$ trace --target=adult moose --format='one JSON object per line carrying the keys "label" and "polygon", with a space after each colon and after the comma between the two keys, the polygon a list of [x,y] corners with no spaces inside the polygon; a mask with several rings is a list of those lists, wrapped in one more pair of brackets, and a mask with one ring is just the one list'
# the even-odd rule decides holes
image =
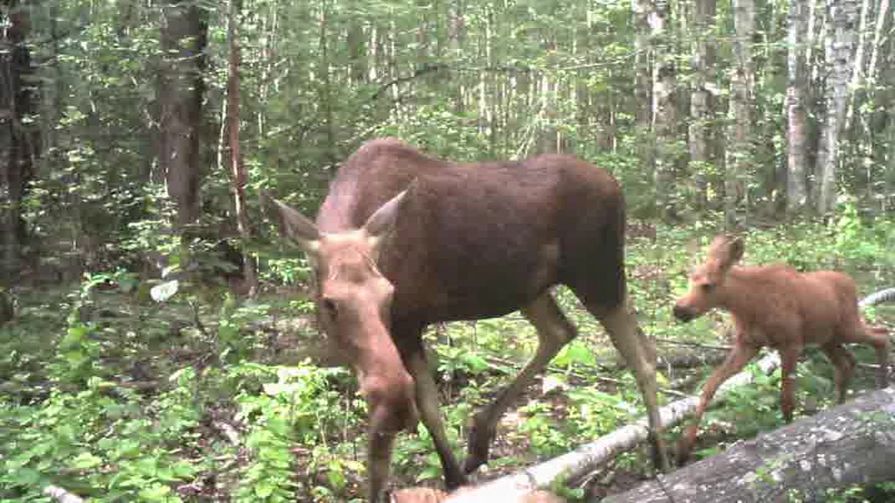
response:
{"label": "adult moose", "polygon": [[[648,411],[655,464],[667,467],[660,436],[653,349],[638,332],[635,318],[627,306],[624,261],[624,202],[618,183],[605,171],[569,156],[545,155],[521,162],[453,163],[429,157],[395,139],[376,139],[365,144],[342,164],[314,223],[293,209],[273,199],[282,232],[300,245],[313,262],[317,282],[316,303],[322,328],[352,364],[369,407],[369,497],[377,502],[387,483],[393,439],[398,431],[415,427],[418,412],[434,441],[449,489],[465,483],[465,476],[487,461],[489,447],[500,416],[565,344],[576,336],[576,330],[559,309],[548,288],[558,283],[566,284],[601,323],[635,374]],[[468,455],[461,472],[445,434],[438,407],[438,393],[426,361],[421,334],[426,325],[434,322],[495,317],[519,309],[536,328],[540,342],[534,357],[496,400],[474,417],[469,433]]]}

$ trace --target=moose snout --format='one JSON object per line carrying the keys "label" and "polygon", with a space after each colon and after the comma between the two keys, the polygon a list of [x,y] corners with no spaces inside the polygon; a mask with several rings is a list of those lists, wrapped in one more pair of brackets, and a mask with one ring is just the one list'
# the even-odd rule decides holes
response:
{"label": "moose snout", "polygon": [[414,432],[419,418],[415,401],[414,380],[407,374],[401,378],[389,379],[372,379],[366,386],[362,386],[362,392],[368,403],[371,415],[378,416],[384,418],[381,427],[386,430],[395,432],[403,430]]}
{"label": "moose snout", "polygon": [[679,321],[684,322],[688,322],[695,318],[696,314],[693,309],[683,305],[679,304],[675,304],[673,308],[673,314]]}

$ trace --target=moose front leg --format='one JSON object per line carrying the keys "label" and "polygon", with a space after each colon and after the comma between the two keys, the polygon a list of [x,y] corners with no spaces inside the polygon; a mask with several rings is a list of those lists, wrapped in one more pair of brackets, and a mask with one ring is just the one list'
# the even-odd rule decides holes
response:
{"label": "moose front leg", "polygon": [[468,454],[464,464],[464,471],[469,474],[487,461],[491,442],[495,436],[497,423],[504,412],[522,393],[526,387],[547,365],[563,346],[575,337],[577,333],[574,327],[563,314],[550,294],[546,293],[521,310],[523,314],[535,327],[539,338],[539,344],[534,356],[513,381],[503,390],[492,404],[475,415],[469,431]]}
{"label": "moose front leg", "polygon": [[687,460],[696,438],[700,421],[709,403],[720,385],[732,376],[737,373],[758,353],[759,347],[736,344],[726,358],[722,365],[716,369],[706,382],[703,388],[692,423],[679,441],[677,456],[679,465]]}
{"label": "moose front leg", "polygon": [[431,436],[442,465],[446,487],[451,490],[466,484],[466,478],[459,465],[453,453],[442,422],[439,408],[437,387],[432,377],[422,347],[408,356],[406,364],[415,381],[417,406],[422,420]]}
{"label": "moose front leg", "polygon": [[368,463],[367,467],[369,480],[368,495],[368,501],[372,503],[381,503],[385,501],[385,491],[389,480],[392,449],[395,437],[395,432],[379,431],[374,422],[369,433],[368,444]]}

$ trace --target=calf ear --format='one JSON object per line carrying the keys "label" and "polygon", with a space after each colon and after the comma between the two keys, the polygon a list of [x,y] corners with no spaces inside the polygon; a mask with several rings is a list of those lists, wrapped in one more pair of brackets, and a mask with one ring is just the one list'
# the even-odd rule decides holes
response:
{"label": "calf ear", "polygon": [[262,199],[271,210],[280,230],[281,234],[293,240],[305,251],[309,253],[315,253],[319,246],[320,235],[319,231],[314,223],[299,212],[291,207],[275,199],[266,192],[261,192]]}
{"label": "calf ear", "polygon": [[400,210],[410,188],[401,192],[385,203],[370,216],[364,224],[363,229],[371,240],[374,247],[386,236],[393,230]]}

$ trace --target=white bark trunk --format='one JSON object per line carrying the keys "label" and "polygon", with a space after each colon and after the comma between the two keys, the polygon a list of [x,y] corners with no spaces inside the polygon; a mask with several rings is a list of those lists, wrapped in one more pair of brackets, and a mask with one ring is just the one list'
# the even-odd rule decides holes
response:
{"label": "white bark trunk", "polygon": [[725,219],[728,226],[734,225],[737,219],[736,214],[745,197],[745,182],[751,155],[751,141],[749,132],[752,127],[752,120],[754,77],[752,58],[752,39],[755,29],[755,0],[733,0],[735,37],[734,46],[736,65],[731,80],[731,89],[730,106],[733,116],[732,135],[732,144],[727,150],[729,157],[727,164],[728,168],[725,179]]}
{"label": "white bark trunk", "polygon": [[651,38],[653,42],[652,101],[652,123],[655,142],[655,183],[657,198],[657,204],[660,214],[666,215],[673,211],[671,207],[671,193],[674,174],[674,162],[670,145],[674,142],[675,106],[673,100],[675,81],[673,54],[670,44],[666,43],[669,18],[669,0],[655,0],[649,16]]}
{"label": "white bark trunk", "polygon": [[828,28],[825,44],[825,57],[828,74],[825,97],[826,111],[826,119],[822,130],[817,167],[818,188],[817,193],[817,211],[822,214],[828,213],[835,206],[837,167],[839,160],[839,140],[843,127],[849,95],[848,89],[855,43],[855,31],[858,19],[858,8],[856,0],[827,0],[831,26]]}
{"label": "white bark trunk", "polygon": [[805,50],[808,10],[808,6],[804,0],[791,0],[788,24],[788,55],[787,62],[788,72],[787,105],[788,129],[787,133],[788,149],[787,191],[786,198],[787,212],[791,214],[800,212],[807,202],[806,157],[806,128],[805,99],[806,67]]}
{"label": "white bark trunk", "polygon": [[860,397],[855,400],[734,446],[724,453],[687,466],[656,481],[649,481],[628,492],[611,496],[603,500],[608,503],[732,502],[737,501],[824,501],[830,498],[829,490],[888,481],[895,477],[895,434],[891,427],[895,417],[895,389],[887,388]]}

